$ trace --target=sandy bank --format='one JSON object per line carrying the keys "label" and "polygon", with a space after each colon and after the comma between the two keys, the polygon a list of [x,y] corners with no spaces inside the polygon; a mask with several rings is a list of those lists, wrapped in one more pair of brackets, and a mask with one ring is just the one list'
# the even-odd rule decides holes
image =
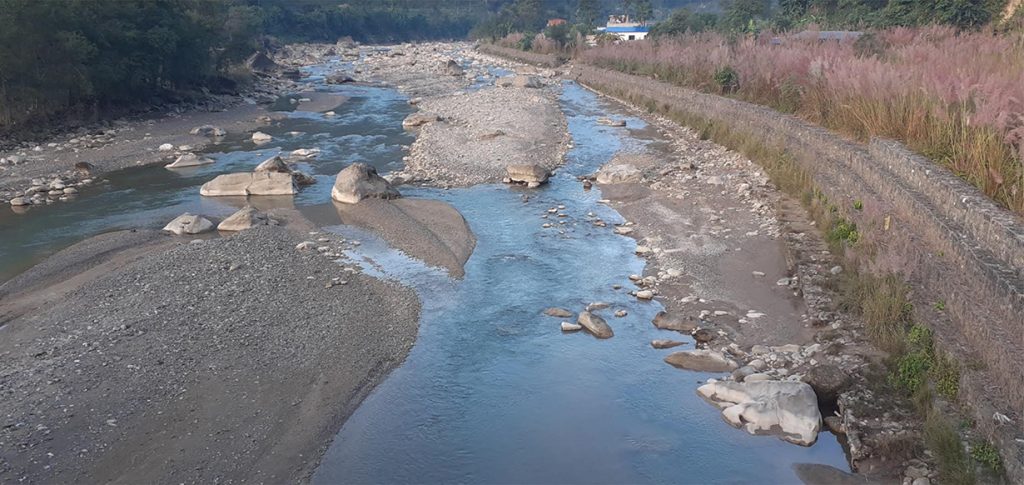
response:
{"label": "sandy bank", "polygon": [[[309,236],[266,225],[231,237],[188,243],[181,239],[144,231],[109,234],[76,245],[4,285],[0,347],[0,411],[11,425],[0,430],[5,465],[0,471],[0,481],[159,483],[173,477],[174,482],[288,482],[307,477],[343,421],[382,377],[403,360],[415,337],[420,305],[413,291],[347,270],[313,251],[300,251],[294,246]],[[324,285],[336,278],[346,284]]]}

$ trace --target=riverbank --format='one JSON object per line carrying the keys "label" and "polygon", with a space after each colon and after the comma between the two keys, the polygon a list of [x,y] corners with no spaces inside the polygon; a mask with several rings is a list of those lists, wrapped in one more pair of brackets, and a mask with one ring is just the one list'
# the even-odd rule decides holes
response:
{"label": "riverbank", "polygon": [[[4,285],[0,347],[4,396],[0,409],[9,423],[3,429],[5,481],[157,482],[170,477],[183,481],[291,481],[308,475],[339,426],[378,381],[403,360],[416,337],[419,303],[413,291],[347,270],[343,264],[326,264],[321,253],[296,249],[306,236],[281,227],[263,226],[228,238],[187,240],[141,231],[108,234],[79,243]],[[323,234],[322,246],[340,246],[340,239]]]}

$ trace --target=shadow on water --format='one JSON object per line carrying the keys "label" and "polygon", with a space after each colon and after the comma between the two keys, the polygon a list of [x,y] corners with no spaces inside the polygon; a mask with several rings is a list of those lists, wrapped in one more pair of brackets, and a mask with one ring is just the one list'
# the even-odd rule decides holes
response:
{"label": "shadow on water", "polygon": [[[661,361],[667,353],[650,348],[650,339],[681,336],[658,331],[649,323],[661,305],[637,301],[626,293],[629,273],[642,273],[644,262],[633,254],[635,242],[591,223],[594,216],[610,223],[621,220],[613,210],[599,203],[599,190],[584,191],[574,176],[593,172],[619,149],[650,141],[626,138],[616,129],[597,126],[595,120],[612,108],[575,84],[567,84],[562,100],[575,145],[564,167],[545,188],[534,191],[491,185],[453,190],[405,189],[406,195],[443,199],[461,210],[478,238],[476,250],[467,264],[465,280],[455,281],[392,250],[370,236],[342,227],[328,229],[368,242],[352,255],[373,271],[415,287],[424,301],[419,337],[405,363],[388,377],[344,424],[313,478],[316,483],[430,483],[441,482],[540,483],[735,482],[789,483],[799,481],[790,466],[797,462],[822,463],[849,470],[842,450],[833,436],[824,432],[815,446],[807,448],[786,444],[773,437],[753,437],[722,422],[718,411],[694,394],[698,383],[711,375],[677,370]],[[610,340],[597,340],[584,333],[561,334],[558,319],[541,315],[542,309],[556,305],[577,311],[595,300],[613,304],[602,313],[617,334]],[[568,217],[543,219],[549,208],[561,205]],[[626,318],[611,317],[615,309],[629,310]],[[559,228],[542,228],[543,222],[560,222]],[[642,120],[630,118],[630,126],[644,126]]]}
{"label": "shadow on water", "polygon": [[284,201],[286,206],[318,204],[328,199],[334,177],[344,166],[357,161],[371,164],[383,173],[402,167],[403,149],[413,141],[413,137],[402,130],[401,120],[412,111],[405,97],[394,90],[380,87],[345,85],[319,88],[339,92],[348,98],[331,118],[320,113],[298,111],[289,113],[287,118],[260,129],[274,136],[273,142],[260,146],[253,144],[246,134],[232,134],[219,143],[206,147],[206,155],[216,160],[215,164],[189,169],[169,170],[158,165],[126,169],[107,174],[100,183],[83,188],[75,201],[32,208],[22,215],[7,209],[0,210],[0,283],[64,247],[99,233],[135,227],[159,228],[183,212],[198,213],[213,217],[226,217],[245,201],[232,199],[199,197],[198,187],[221,173],[252,170],[259,162],[276,154],[302,148],[319,148],[322,152],[319,158],[297,163],[296,167],[316,176],[317,184]]}

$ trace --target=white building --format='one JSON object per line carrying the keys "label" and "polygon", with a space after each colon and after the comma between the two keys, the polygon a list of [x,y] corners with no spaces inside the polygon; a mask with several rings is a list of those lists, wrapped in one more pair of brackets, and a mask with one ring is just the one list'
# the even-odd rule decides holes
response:
{"label": "white building", "polygon": [[614,15],[609,17],[606,27],[597,29],[615,35],[624,41],[640,40],[645,39],[649,32],[649,25],[645,22],[637,22],[633,21],[626,15],[619,16]]}

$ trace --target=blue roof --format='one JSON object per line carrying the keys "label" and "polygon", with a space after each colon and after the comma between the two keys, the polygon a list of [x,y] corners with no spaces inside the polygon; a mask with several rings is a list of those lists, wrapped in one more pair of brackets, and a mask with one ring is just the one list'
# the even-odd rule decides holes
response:
{"label": "blue roof", "polygon": [[610,26],[606,28],[606,32],[620,33],[639,32],[648,32],[650,27],[642,26],[620,27],[612,27]]}

